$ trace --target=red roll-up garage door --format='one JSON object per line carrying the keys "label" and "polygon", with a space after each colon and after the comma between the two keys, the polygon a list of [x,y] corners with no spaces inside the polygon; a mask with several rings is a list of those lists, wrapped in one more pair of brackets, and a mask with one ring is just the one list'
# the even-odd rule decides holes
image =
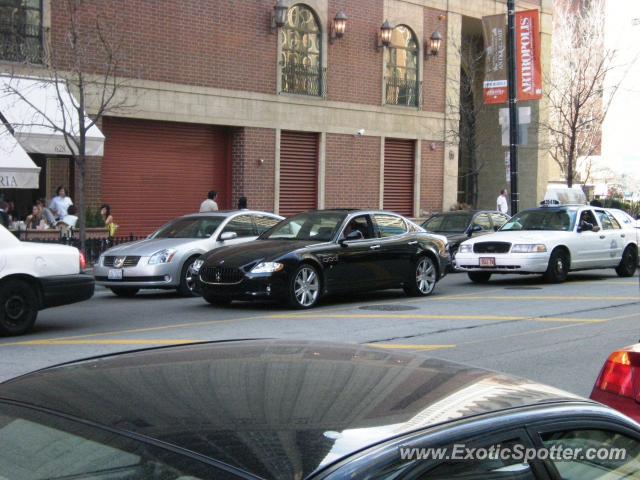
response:
{"label": "red roll-up garage door", "polygon": [[404,215],[413,216],[414,192],[414,154],[415,142],[410,140],[390,139],[385,139],[384,162],[384,188],[383,205],[385,210],[389,210]]}
{"label": "red roll-up garage door", "polygon": [[279,213],[284,216],[289,216],[300,212],[317,208],[318,158],[318,147],[319,141],[318,134],[302,132],[282,131],[280,143],[280,184]]}
{"label": "red roll-up garage door", "polygon": [[150,233],[171,219],[181,215],[197,212],[208,191],[215,190],[219,192],[217,201],[220,209],[228,207],[229,187],[228,153],[229,137],[224,128],[202,125],[115,118],[103,118],[102,129],[106,138],[102,168],[102,200],[110,205],[115,222],[120,226],[117,235],[141,235]]}

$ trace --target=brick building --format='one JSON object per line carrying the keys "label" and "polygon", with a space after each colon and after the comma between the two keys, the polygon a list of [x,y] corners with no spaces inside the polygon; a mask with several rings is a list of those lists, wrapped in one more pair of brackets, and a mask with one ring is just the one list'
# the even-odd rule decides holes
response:
{"label": "brick building", "polygon": [[[390,209],[413,217],[449,208],[458,198],[458,144],[444,133],[457,127],[457,116],[447,107],[449,99],[457,99],[460,73],[459,46],[467,28],[475,31],[482,16],[507,11],[504,0],[282,0],[287,10],[283,27],[274,24],[274,0],[110,0],[89,3],[86,18],[108,18],[122,45],[120,67],[128,78],[117,94],[130,106],[110,113],[99,125],[105,137],[103,156],[92,159],[87,168],[87,200],[93,206],[108,202],[123,233],[147,233],[172,217],[195,211],[208,190],[218,190],[220,208],[232,208],[241,194],[248,198],[250,207],[288,215],[309,208],[354,207]],[[72,61],[66,53],[70,20],[60,0],[12,0],[14,11],[39,5],[39,15],[32,14],[50,40],[60,69]],[[73,170],[65,156],[47,155],[36,160],[43,170],[39,194],[50,196],[56,184],[74,184]],[[523,204],[534,203],[545,178],[547,157],[535,146],[523,154],[532,178],[522,178]],[[505,177],[496,111],[495,151],[488,151],[484,203],[492,202]],[[540,8],[542,15],[543,51],[548,50],[551,7],[547,0],[518,1],[519,8]],[[342,11],[347,17],[344,35],[336,37],[333,20]],[[443,37],[437,55],[432,54],[429,41],[436,31]],[[391,27],[389,46],[381,44],[381,28],[386,20]],[[29,65],[29,75],[38,74],[37,57]],[[88,48],[88,55],[95,54],[95,70],[100,70],[100,55]],[[95,105],[87,105],[88,116],[95,112]]]}

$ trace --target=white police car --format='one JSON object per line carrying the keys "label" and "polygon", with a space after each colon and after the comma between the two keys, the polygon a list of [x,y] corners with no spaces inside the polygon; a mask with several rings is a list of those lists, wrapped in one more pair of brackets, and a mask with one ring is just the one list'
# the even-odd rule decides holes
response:
{"label": "white police car", "polygon": [[543,274],[547,281],[556,283],[564,281],[570,271],[590,269],[614,268],[619,276],[626,277],[633,276],[638,264],[638,235],[637,230],[619,222],[607,209],[581,205],[551,205],[522,211],[513,217],[497,232],[462,242],[456,257],[457,268],[467,272],[472,281],[481,283],[489,280],[492,274]]}

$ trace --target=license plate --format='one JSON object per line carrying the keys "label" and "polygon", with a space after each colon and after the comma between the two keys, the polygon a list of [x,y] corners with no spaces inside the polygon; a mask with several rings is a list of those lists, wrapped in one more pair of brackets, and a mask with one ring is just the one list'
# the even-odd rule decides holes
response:
{"label": "license plate", "polygon": [[494,267],[495,265],[495,257],[480,257],[479,260],[479,265],[482,267]]}
{"label": "license plate", "polygon": [[122,280],[123,278],[123,271],[120,269],[110,269],[108,272],[108,279],[111,280]]}

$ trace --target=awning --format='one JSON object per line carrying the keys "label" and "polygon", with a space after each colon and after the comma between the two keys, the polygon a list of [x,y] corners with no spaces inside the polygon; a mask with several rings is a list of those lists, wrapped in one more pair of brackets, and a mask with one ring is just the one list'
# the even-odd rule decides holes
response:
{"label": "awning", "polygon": [[21,146],[16,139],[4,125],[0,124],[0,189],[8,188],[29,189],[36,189],[39,185],[39,178],[40,168],[35,165],[27,153]]}
{"label": "awning", "polygon": [[[75,108],[77,102],[62,82],[56,83],[46,79],[27,78],[0,76],[0,113],[4,119],[14,130],[15,137],[26,152],[53,155],[68,155],[72,153],[65,141],[62,131],[70,132],[75,138],[79,136],[78,120]],[[103,156],[104,136],[94,124],[87,132],[86,141],[86,156]],[[85,116],[85,125],[89,125],[90,119]]]}

